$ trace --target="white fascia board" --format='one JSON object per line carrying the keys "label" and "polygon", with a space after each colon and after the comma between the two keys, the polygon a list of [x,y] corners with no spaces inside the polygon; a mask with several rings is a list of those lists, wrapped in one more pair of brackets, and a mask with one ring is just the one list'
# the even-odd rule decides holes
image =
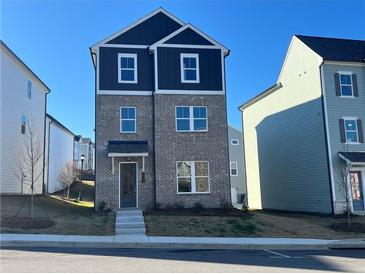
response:
{"label": "white fascia board", "polygon": [[124,28],[123,29],[118,31],[104,39],[91,46],[91,49],[94,51],[99,46],[104,44],[118,36],[124,33],[138,25],[160,12],[164,13],[166,15],[175,21],[182,26],[186,24],[185,23],[179,19],[162,8],[160,7],[133,23]]}
{"label": "white fascia board", "polygon": [[147,157],[148,155],[148,153],[108,153],[108,157]]}
{"label": "white fascia board", "polygon": [[182,94],[195,95],[223,95],[225,94],[224,90],[164,90],[159,89],[154,92],[154,94],[165,94],[178,95]]}
{"label": "white fascia board", "polygon": [[[154,50],[159,46],[170,39],[188,28],[192,29],[194,31],[201,36],[212,43],[214,45],[222,49],[226,55],[229,53],[229,50],[221,44],[198,29],[189,23],[183,26],[174,32],[160,40],[150,46],[150,50]],[[198,47],[200,45],[191,45],[191,47],[197,46]]]}
{"label": "white fascia board", "polygon": [[97,95],[150,95],[148,96],[152,95],[153,91],[146,91],[128,90],[98,90],[97,93]]}

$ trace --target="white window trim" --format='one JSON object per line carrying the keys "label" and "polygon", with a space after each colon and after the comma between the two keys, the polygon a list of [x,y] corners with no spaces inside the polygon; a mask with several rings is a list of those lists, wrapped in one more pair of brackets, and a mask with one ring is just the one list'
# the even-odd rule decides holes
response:
{"label": "white window trim", "polygon": [[[231,145],[238,145],[239,145],[239,139],[231,139]],[[235,144],[234,143],[234,141],[237,141],[237,143]]]}
{"label": "white window trim", "polygon": [[[120,133],[128,134],[132,134],[137,132],[137,126],[136,122],[137,118],[137,111],[136,107],[130,106],[121,106],[120,109]],[[122,108],[133,108],[135,111],[135,118],[133,119],[131,119],[127,118],[129,119],[124,118],[122,119]],[[136,130],[132,131],[123,131],[122,128],[122,120],[131,121],[134,120],[134,129]]]}
{"label": "white window trim", "polygon": [[[181,78],[181,83],[200,83],[200,78],[199,59],[199,54],[189,53],[181,53],[180,56],[180,60]],[[196,60],[196,80],[185,80],[184,77],[184,71],[183,62],[183,58],[195,58]]]}
{"label": "white window trim", "polygon": [[[175,126],[176,132],[208,132],[208,110],[207,106],[182,106],[178,105],[180,106],[175,106]],[[194,107],[204,107],[206,110],[206,129],[202,130],[194,130],[194,122],[193,111]],[[177,108],[180,107],[184,107],[189,108],[189,118],[181,118],[177,118]],[[177,125],[177,120],[187,120],[189,119],[189,130],[178,130]],[[203,118],[194,118],[197,119],[205,119]]]}
{"label": "white window trim", "polygon": [[[349,71],[338,71],[339,77],[340,93],[341,93],[340,97],[347,98],[355,98],[354,93],[353,87],[352,76],[353,73]],[[341,75],[349,75],[351,80],[351,85],[347,84],[341,84]],[[343,95],[342,92],[342,86],[351,86],[351,95]]]}
{"label": "white window trim", "polygon": [[[345,134],[346,144],[360,144],[359,141],[359,133],[357,123],[358,117],[343,117],[344,123],[344,128]],[[349,142],[347,139],[347,132],[348,130],[346,128],[346,121],[350,121],[348,120],[354,120],[355,122],[356,129],[357,141],[358,142]],[[355,130],[349,130],[349,132],[354,132]]]}
{"label": "white window trim", "polygon": [[[118,83],[138,83],[138,80],[137,75],[138,77],[137,70],[138,70],[137,63],[137,54],[131,53],[118,53]],[[134,70],[133,68],[134,74],[134,80],[132,81],[122,80],[121,77],[121,72],[122,68],[121,67],[121,57],[132,58],[134,59]],[[126,69],[129,70],[133,70],[131,69]]]}
{"label": "white window trim", "polygon": [[[209,161],[176,161],[176,176],[177,190],[177,194],[181,195],[185,195],[185,194],[189,195],[194,194],[210,194],[210,172]],[[182,163],[180,162],[190,162],[191,164],[191,176],[178,176],[178,163]],[[195,163],[197,162],[204,162],[208,164],[208,176],[195,176]],[[178,179],[181,178],[190,178],[191,180],[191,192],[179,192],[178,183]],[[208,179],[208,192],[196,192],[196,184],[195,179],[198,178],[205,178],[207,177]]]}
{"label": "white window trim", "polygon": [[[236,161],[230,161],[230,175],[233,176],[238,176],[238,162]],[[236,170],[236,174],[232,174],[232,169],[235,169]],[[235,168],[233,168],[233,166],[235,163]]]}

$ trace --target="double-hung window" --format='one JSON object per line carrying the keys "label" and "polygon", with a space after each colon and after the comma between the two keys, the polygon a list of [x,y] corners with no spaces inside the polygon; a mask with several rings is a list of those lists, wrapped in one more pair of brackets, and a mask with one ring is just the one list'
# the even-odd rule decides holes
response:
{"label": "double-hung window", "polygon": [[27,117],[25,115],[21,115],[21,133],[24,134],[26,133]]}
{"label": "double-hung window", "polygon": [[28,99],[31,99],[32,95],[32,81],[28,80],[27,83],[27,95]]}
{"label": "double-hung window", "polygon": [[121,83],[137,83],[137,54],[123,53],[119,53],[118,56],[118,82]]}
{"label": "double-hung window", "polygon": [[355,118],[344,118],[345,132],[346,139],[346,143],[358,143],[358,136],[357,119]]}
{"label": "double-hung window", "polygon": [[231,161],[230,164],[230,175],[233,176],[238,176],[238,163],[235,161]]}
{"label": "double-hung window", "polygon": [[176,131],[188,132],[192,132],[207,131],[208,127],[207,116],[207,107],[203,106],[176,106]]}
{"label": "double-hung window", "polygon": [[194,193],[210,193],[209,178],[209,162],[205,161],[180,161],[176,163],[177,175],[177,191],[179,194]]}
{"label": "double-hung window", "polygon": [[136,108],[134,107],[121,107],[120,114],[120,129],[121,133],[136,133]]}
{"label": "double-hung window", "polygon": [[353,91],[352,74],[350,73],[340,73],[339,76],[340,86],[341,96],[346,96],[350,97],[354,96]]}
{"label": "double-hung window", "polygon": [[184,83],[198,83],[200,82],[199,63],[199,54],[181,53],[180,57],[181,73],[181,82]]}

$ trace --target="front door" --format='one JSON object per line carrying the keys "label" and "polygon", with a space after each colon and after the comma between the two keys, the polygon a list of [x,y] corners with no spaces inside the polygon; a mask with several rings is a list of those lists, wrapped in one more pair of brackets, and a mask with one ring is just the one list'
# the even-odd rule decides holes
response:
{"label": "front door", "polygon": [[137,163],[131,163],[120,163],[120,208],[135,207],[137,206],[137,192],[136,188],[137,184]]}
{"label": "front door", "polygon": [[351,187],[352,194],[353,210],[356,211],[364,211],[364,201],[363,188],[362,175],[362,171],[358,170],[354,171],[350,171],[350,175]]}

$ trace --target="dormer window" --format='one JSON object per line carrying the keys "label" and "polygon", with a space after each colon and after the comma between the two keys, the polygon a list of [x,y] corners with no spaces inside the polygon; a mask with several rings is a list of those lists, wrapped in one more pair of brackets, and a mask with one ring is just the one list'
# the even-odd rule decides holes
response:
{"label": "dormer window", "polygon": [[118,53],[118,83],[137,83],[137,54]]}
{"label": "dormer window", "polygon": [[181,82],[184,83],[198,83],[200,82],[199,71],[199,55],[197,54],[193,54],[181,53],[180,57],[181,65]]}

